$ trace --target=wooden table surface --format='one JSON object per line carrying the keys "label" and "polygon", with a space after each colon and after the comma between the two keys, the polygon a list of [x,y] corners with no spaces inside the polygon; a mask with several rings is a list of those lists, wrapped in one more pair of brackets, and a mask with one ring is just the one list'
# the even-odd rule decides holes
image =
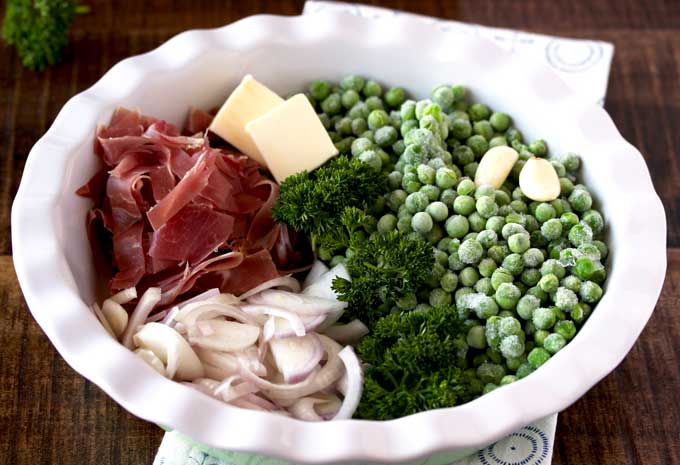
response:
{"label": "wooden table surface", "polygon": [[[616,47],[606,106],[623,135],[644,153],[656,187],[663,200],[668,218],[668,275],[658,306],[643,334],[623,364],[559,417],[553,463],[561,465],[680,464],[680,197],[680,2],[676,0],[597,0],[543,1],[439,0],[409,1],[390,0],[370,3],[452,19],[553,34],[611,41]],[[0,464],[150,464],[163,434],[157,427],[133,417],[64,363],[33,320],[22,297],[12,266],[10,231],[10,209],[30,147],[44,133],[65,101],[97,80],[114,63],[130,55],[148,51],[184,29],[219,26],[255,13],[299,14],[304,2],[295,0],[261,1],[176,0],[125,1],[83,0],[92,7],[92,14],[75,20],[69,61],[39,74],[22,69],[13,50],[1,47],[0,62],[0,342]]]}

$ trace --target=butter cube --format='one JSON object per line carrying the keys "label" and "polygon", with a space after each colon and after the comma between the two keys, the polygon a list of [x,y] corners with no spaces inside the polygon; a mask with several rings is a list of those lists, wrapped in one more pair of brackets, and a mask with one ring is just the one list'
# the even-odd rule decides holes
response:
{"label": "butter cube", "polygon": [[209,128],[214,133],[221,137],[246,155],[265,165],[265,161],[257,147],[245,129],[246,124],[271,110],[284,102],[282,98],[265,86],[256,80],[250,75],[246,75],[238,86],[231,94],[225,102],[213,120]]}
{"label": "butter cube", "polygon": [[272,110],[247,124],[246,129],[257,146],[274,178],[280,183],[287,177],[304,170],[311,171],[317,168],[334,156],[338,154],[337,150],[306,96],[302,94],[297,94]]}

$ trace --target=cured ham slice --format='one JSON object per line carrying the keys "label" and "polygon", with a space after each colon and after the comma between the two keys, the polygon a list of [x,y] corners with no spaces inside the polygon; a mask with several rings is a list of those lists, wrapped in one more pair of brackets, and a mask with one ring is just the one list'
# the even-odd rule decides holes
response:
{"label": "cured ham slice", "polygon": [[109,124],[98,128],[95,140],[95,152],[105,167],[76,192],[95,203],[88,216],[90,241],[96,256],[105,260],[113,277],[109,283],[111,292],[135,286],[142,291],[154,286],[161,289],[160,309],[180,297],[189,298],[208,289],[219,288],[221,292],[240,294],[283,273],[306,269],[314,259],[307,241],[274,222],[270,210],[279,193],[278,186],[258,163],[227,146],[212,147],[204,134],[214,114],[195,109],[191,109],[183,132],[169,122],[142,115],[138,111],[119,108],[114,111]]}

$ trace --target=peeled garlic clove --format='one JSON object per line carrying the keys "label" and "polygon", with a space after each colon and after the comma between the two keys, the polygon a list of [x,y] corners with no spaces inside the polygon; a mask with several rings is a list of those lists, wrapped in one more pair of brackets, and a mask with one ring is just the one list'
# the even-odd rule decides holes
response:
{"label": "peeled garlic clove", "polygon": [[490,185],[497,189],[503,184],[513,167],[519,156],[517,152],[513,148],[506,146],[497,146],[490,149],[485,153],[480,162],[475,175],[475,186]]}
{"label": "peeled garlic clove", "polygon": [[126,310],[111,297],[103,302],[101,311],[115,335],[118,339],[124,332],[128,323],[128,314]]}
{"label": "peeled garlic clove", "polygon": [[553,166],[548,160],[540,158],[534,157],[526,162],[519,175],[519,184],[524,195],[533,200],[542,202],[554,200],[559,197],[561,188],[558,176]]}
{"label": "peeled garlic clove", "polygon": [[176,331],[172,328],[162,323],[153,322],[145,324],[132,338],[136,346],[143,349],[148,349],[156,355],[165,366],[169,366],[169,359],[173,357],[172,364],[175,368],[174,377],[179,380],[191,380],[202,377],[204,372],[201,362],[187,341]]}
{"label": "peeled garlic clove", "polygon": [[165,367],[163,363],[151,350],[147,349],[138,349],[134,351],[138,356],[153,368],[160,374],[165,376]]}

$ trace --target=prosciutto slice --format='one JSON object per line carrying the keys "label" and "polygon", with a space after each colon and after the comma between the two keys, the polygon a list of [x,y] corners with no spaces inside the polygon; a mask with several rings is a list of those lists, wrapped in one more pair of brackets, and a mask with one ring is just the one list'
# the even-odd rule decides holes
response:
{"label": "prosciutto slice", "polygon": [[94,205],[88,216],[90,241],[96,256],[106,261],[113,277],[109,283],[111,293],[136,285],[141,292],[150,287],[159,287],[161,291],[160,309],[179,298],[186,299],[208,289],[219,288],[221,292],[240,294],[281,274],[308,268],[314,260],[308,242],[275,222],[271,214],[271,208],[279,193],[278,186],[258,163],[223,143],[216,149],[204,135],[214,114],[192,108],[183,131],[166,121],[142,115],[138,111],[119,108],[114,111],[109,124],[97,129],[94,151],[105,167],[76,192],[92,200]]}

